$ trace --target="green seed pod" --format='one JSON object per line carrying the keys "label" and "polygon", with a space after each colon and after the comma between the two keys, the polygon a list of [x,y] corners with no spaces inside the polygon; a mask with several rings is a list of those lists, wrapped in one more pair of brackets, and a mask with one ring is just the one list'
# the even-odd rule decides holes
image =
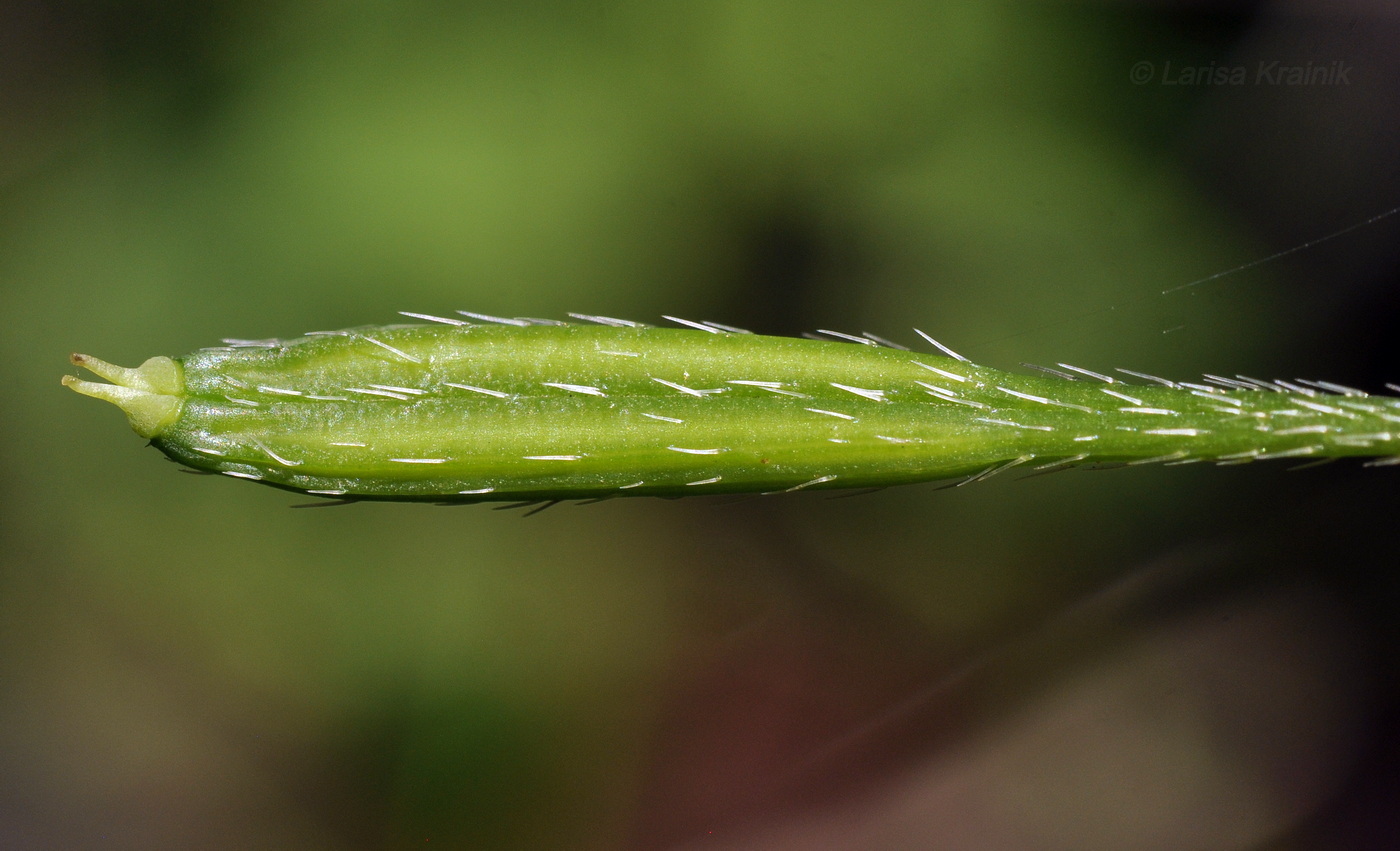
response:
{"label": "green seed pod", "polygon": [[661,496],[868,487],[937,480],[978,481],[1015,466],[1037,471],[1091,463],[1240,463],[1268,458],[1380,457],[1376,464],[1400,463],[1400,401],[1322,382],[1274,382],[1208,376],[1204,383],[1177,383],[1134,372],[1148,387],[1065,364],[1045,375],[1018,375],[974,365],[940,346],[944,354],[914,353],[868,338],[823,332],[843,341],[763,337],[724,326],[686,322],[690,329],[661,329],[594,316],[592,325],[472,316],[490,325],[409,313],[436,324],[369,327],[282,340],[236,341],[177,359],[153,358],[130,370],[77,354],[72,359],[112,384],[64,378],[65,386],[122,407],[136,431],[173,459],[192,467],[312,494],[363,499],[455,501],[575,499],[636,495]]}

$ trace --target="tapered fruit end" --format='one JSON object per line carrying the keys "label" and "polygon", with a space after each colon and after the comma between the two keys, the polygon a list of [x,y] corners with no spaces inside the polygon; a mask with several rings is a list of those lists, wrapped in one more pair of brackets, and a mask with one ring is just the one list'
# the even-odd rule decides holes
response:
{"label": "tapered fruit end", "polygon": [[126,413],[133,429],[141,436],[148,439],[156,437],[178,418],[184,399],[184,381],[180,365],[169,357],[153,357],[135,369],[116,366],[88,355],[72,354],[71,362],[113,383],[92,382],[72,376],[63,376],[62,384],[81,394],[113,403]]}

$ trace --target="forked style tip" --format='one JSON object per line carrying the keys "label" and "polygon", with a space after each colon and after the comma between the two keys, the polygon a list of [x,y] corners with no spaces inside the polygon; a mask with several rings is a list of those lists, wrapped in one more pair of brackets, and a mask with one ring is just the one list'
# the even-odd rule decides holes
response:
{"label": "forked style tip", "polygon": [[132,427],[140,436],[149,439],[157,436],[178,418],[184,399],[184,383],[181,367],[169,357],[152,357],[135,369],[113,365],[94,357],[75,353],[70,358],[71,362],[113,383],[103,383],[84,380],[74,376],[64,376],[60,383],[78,393],[115,404],[125,412]]}

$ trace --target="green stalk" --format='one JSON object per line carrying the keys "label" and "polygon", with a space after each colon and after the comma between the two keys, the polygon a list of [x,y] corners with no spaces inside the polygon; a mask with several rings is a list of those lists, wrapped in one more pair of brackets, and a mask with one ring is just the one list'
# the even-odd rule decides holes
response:
{"label": "green stalk", "polygon": [[180,359],[154,358],[133,371],[75,354],[74,360],[113,384],[63,379],[74,390],[121,406],[137,432],[174,459],[189,466],[312,494],[384,500],[545,500],[875,487],[932,480],[977,481],[1014,467],[1037,471],[1078,464],[1240,463],[1271,458],[1324,459],[1354,456],[1400,463],[1400,399],[1372,396],[1333,384],[1210,377],[1203,383],[1181,383],[1135,374],[1147,386],[1066,365],[1055,375],[1020,375],[982,367],[953,356],[842,342],[759,336],[695,322],[688,330],[651,328],[596,317],[601,326],[506,320],[482,325],[423,315],[437,324],[381,326],[200,350]]}

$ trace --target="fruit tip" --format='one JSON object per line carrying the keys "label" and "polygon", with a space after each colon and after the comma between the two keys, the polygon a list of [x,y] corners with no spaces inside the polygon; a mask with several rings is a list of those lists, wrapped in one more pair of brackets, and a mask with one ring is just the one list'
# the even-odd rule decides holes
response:
{"label": "fruit tip", "polygon": [[70,356],[70,361],[111,382],[110,384],[84,380],[71,375],[62,377],[61,384],[81,394],[115,404],[125,412],[134,430],[141,436],[149,439],[157,436],[176,420],[183,406],[184,384],[181,368],[174,360],[164,357],[150,358],[137,368],[119,367],[91,356],[75,353]]}

